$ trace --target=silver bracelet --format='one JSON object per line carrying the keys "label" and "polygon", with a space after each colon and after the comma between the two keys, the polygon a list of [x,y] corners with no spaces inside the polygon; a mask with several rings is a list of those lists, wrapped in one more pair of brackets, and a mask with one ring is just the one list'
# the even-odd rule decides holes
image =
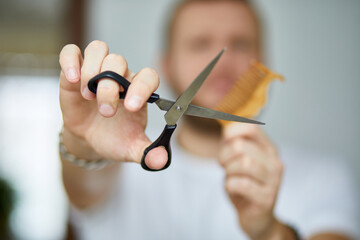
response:
{"label": "silver bracelet", "polygon": [[67,148],[64,146],[63,141],[63,128],[59,134],[59,151],[62,157],[67,161],[79,167],[86,168],[84,169],[91,170],[98,170],[102,169],[107,166],[113,164],[113,161],[106,159],[92,160],[88,160],[79,158],[72,154],[68,152]]}

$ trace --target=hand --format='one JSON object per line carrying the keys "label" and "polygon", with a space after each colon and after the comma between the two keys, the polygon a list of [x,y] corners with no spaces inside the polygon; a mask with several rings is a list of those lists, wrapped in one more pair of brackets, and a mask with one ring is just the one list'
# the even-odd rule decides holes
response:
{"label": "hand", "polygon": [[243,230],[248,234],[251,239],[270,239],[270,237],[279,227],[279,223],[275,218],[273,214],[273,210],[281,181],[283,167],[280,161],[275,148],[259,127],[255,125],[234,123],[226,127],[223,132],[223,140],[219,155],[219,161],[226,171],[226,179],[225,184],[226,190],[231,200],[237,211],[240,224]]}
{"label": "hand", "polygon": [[[85,50],[83,59],[80,49],[75,45],[65,45],[60,54],[61,73],[60,78],[60,102],[64,124],[64,143],[74,155],[85,155],[91,158],[104,158],[119,161],[127,161],[140,163],[143,152],[151,143],[144,133],[147,122],[147,116],[146,101],[159,85],[159,76],[154,70],[147,68],[143,69],[136,74],[132,73],[128,68],[126,60],[120,55],[108,53],[108,47],[106,43],[99,41],[92,41]],[[107,70],[114,71],[128,79],[131,83],[124,101],[119,101],[119,92],[122,88],[114,81],[107,78],[99,82],[96,97],[87,87],[88,81],[97,74]],[[167,161],[167,154],[164,148],[156,148],[149,152],[146,158],[146,163],[150,168],[159,169],[163,167]]]}

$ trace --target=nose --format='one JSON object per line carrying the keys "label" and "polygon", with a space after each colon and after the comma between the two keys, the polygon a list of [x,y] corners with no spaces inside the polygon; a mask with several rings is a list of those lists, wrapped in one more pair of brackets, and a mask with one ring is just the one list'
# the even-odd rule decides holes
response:
{"label": "nose", "polygon": [[214,67],[213,71],[226,71],[229,66],[230,66],[233,61],[232,62],[233,55],[230,50],[225,47],[225,51],[224,52],[218,61],[215,67]]}

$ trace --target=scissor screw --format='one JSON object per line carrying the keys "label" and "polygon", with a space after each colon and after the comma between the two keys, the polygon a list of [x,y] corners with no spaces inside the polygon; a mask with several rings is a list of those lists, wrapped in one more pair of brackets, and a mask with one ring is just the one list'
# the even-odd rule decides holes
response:
{"label": "scissor screw", "polygon": [[181,111],[181,106],[177,106],[176,109],[177,111]]}

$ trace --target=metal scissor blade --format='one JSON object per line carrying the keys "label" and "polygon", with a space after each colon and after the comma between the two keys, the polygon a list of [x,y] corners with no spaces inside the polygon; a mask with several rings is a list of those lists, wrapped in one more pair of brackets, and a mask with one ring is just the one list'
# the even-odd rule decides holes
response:
{"label": "metal scissor blade", "polygon": [[175,102],[175,101],[159,98],[155,103],[159,108],[160,109],[163,111],[167,111],[172,107]]}
{"label": "metal scissor blade", "polygon": [[265,123],[260,122],[250,119],[231,114],[226,113],[198,106],[194,105],[189,105],[189,106],[185,113],[187,115],[200,117],[213,119],[217,119],[231,121],[256,124],[262,125],[265,125]]}
{"label": "metal scissor blade", "polygon": [[[217,111],[210,109],[190,104],[184,114],[186,115],[206,118],[217,119],[240,122],[256,124],[265,125],[265,123],[260,122],[253,120],[230,114],[222,112]],[[176,102],[169,100],[160,98],[160,99],[155,102],[160,109],[164,111],[168,111],[174,104]]]}
{"label": "metal scissor blade", "polygon": [[175,103],[169,110],[165,115],[165,119],[168,125],[175,125],[179,118],[184,114],[188,107],[188,106],[209,74],[219,59],[222,54],[225,50],[225,48],[220,51],[220,52],[205,68],[196,78],[191,84],[183,93],[183,94],[179,96]]}

